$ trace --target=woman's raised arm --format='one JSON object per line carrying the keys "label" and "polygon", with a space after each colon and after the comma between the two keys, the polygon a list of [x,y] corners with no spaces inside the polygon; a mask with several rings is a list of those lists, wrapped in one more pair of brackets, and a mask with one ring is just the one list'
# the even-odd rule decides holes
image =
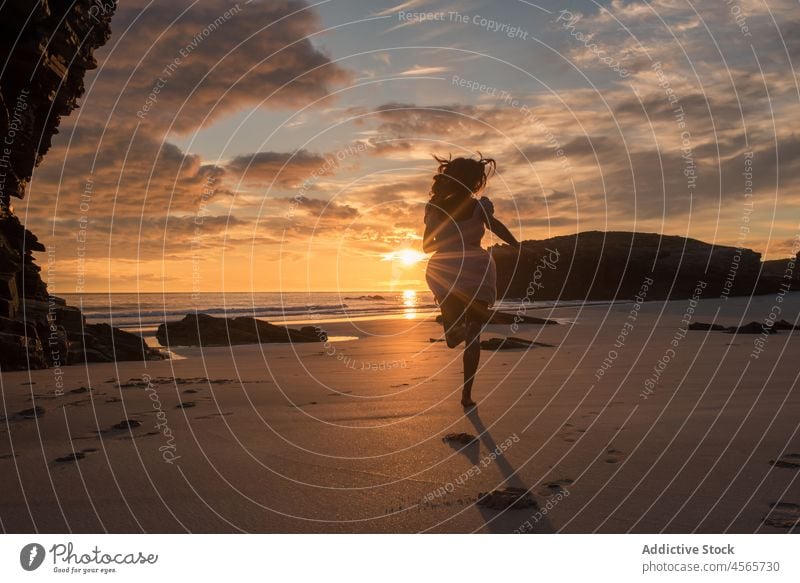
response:
{"label": "woman's raised arm", "polygon": [[521,245],[507,227],[499,220],[494,215],[494,205],[488,198],[482,197],[478,202],[483,210],[484,222],[488,229],[509,245],[516,246]]}
{"label": "woman's raised arm", "polygon": [[490,230],[502,240],[508,244],[514,246],[520,246],[519,242],[506,226],[502,222],[492,215],[488,218],[487,225]]}

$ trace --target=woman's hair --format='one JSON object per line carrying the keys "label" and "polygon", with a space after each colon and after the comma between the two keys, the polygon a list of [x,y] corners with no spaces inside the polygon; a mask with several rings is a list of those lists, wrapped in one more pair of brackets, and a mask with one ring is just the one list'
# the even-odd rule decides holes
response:
{"label": "woman's hair", "polygon": [[488,179],[496,170],[496,163],[494,159],[483,157],[478,151],[478,159],[460,157],[453,159],[450,156],[446,159],[433,155],[434,159],[439,163],[438,172],[434,177],[434,182],[431,188],[431,203],[449,215],[457,218],[464,213],[467,201],[486,186]]}

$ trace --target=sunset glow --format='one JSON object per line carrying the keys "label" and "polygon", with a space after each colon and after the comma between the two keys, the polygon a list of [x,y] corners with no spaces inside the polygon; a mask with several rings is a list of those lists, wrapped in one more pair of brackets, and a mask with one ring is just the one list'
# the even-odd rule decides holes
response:
{"label": "sunset glow", "polygon": [[427,256],[423,253],[419,251],[411,249],[403,249],[401,250],[395,251],[385,254],[383,257],[385,261],[396,261],[405,266],[412,266],[427,258]]}
{"label": "sunset glow", "polygon": [[[65,118],[23,204],[27,225],[48,248],[58,249],[58,275],[51,284],[56,293],[320,290],[423,287],[422,220],[436,166],[430,154],[468,156],[478,151],[497,160],[497,174],[484,193],[519,240],[543,239],[590,230],[655,232],[681,235],[724,245],[737,245],[742,221],[743,171],[755,174],[745,245],[769,258],[789,257],[800,207],[800,190],[790,165],[781,169],[781,185],[775,182],[776,156],[792,161],[795,139],[791,124],[774,124],[773,118],[796,119],[796,89],[793,77],[781,73],[785,48],[760,35],[761,66],[724,11],[708,10],[703,26],[681,28],[684,45],[692,47],[691,61],[674,48],[669,27],[697,18],[690,5],[670,4],[661,27],[647,6],[635,10],[630,2],[590,3],[565,11],[563,3],[511,3],[460,12],[444,2],[425,3],[423,11],[446,15],[434,22],[404,14],[422,7],[422,3],[311,3],[295,13],[291,3],[252,2],[231,10],[228,2],[160,3],[155,11],[142,1],[120,3],[114,17],[114,31],[125,31],[95,53],[101,68],[87,72],[80,113]],[[772,29],[769,14],[755,11],[748,19],[749,30]],[[185,41],[216,21],[214,33],[185,50]],[[170,23],[168,36],[139,18],[145,9],[155,21]],[[679,98],[685,120],[674,118],[665,88]],[[610,65],[591,51],[592,47],[619,60]],[[767,94],[758,72],[774,82]],[[746,165],[745,150],[752,151],[757,164]],[[647,47],[630,41],[647,37]]]}

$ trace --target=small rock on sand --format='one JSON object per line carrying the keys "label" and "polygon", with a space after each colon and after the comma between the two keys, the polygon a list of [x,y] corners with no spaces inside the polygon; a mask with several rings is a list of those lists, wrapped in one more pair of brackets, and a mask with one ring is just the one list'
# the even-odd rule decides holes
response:
{"label": "small rock on sand", "polygon": [[709,330],[716,331],[724,331],[728,328],[719,324],[714,324],[699,322],[694,322],[689,324],[688,329],[692,331],[705,331]]}
{"label": "small rock on sand", "polygon": [[82,452],[74,452],[64,456],[56,458],[54,461],[58,463],[65,463],[74,462],[85,458],[85,454]]}

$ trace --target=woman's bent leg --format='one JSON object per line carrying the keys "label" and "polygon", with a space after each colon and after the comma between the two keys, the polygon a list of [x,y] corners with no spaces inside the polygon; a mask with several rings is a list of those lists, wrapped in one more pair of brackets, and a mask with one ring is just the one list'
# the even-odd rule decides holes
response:
{"label": "woman's bent leg", "polygon": [[464,325],[466,312],[466,305],[452,295],[447,297],[440,303],[440,307],[442,315],[442,322],[448,348],[455,348],[464,341],[465,335],[465,329]]}

